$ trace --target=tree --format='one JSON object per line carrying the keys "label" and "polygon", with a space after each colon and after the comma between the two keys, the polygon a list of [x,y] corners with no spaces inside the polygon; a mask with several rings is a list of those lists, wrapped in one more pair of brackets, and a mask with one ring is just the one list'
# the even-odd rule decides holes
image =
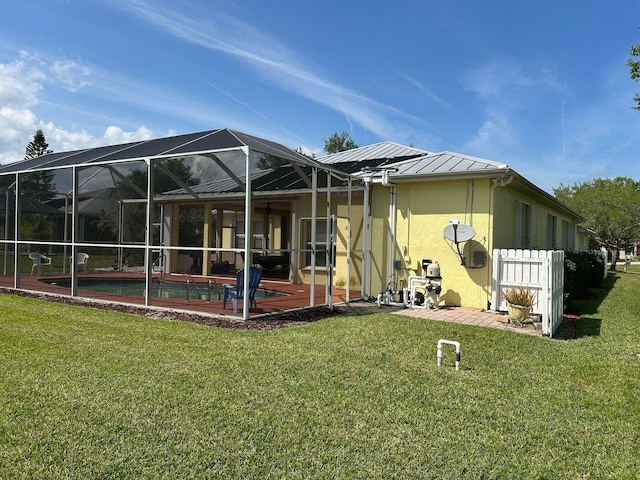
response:
{"label": "tree", "polygon": [[24,239],[35,240],[48,240],[53,234],[54,227],[52,221],[49,216],[43,213],[30,213],[23,216],[21,226],[22,235]]}
{"label": "tree", "polygon": [[[290,164],[289,161],[281,157],[276,156],[268,154],[264,154],[256,161],[256,168],[264,170],[269,169],[275,169],[281,166]],[[305,152],[302,147],[298,147],[295,151],[300,154],[308,158],[313,159],[315,158],[315,155],[310,155]]]}
{"label": "tree", "polygon": [[640,183],[628,177],[618,177],[614,179],[595,179],[589,182],[567,186],[561,185],[553,191],[557,198],[581,214],[586,219],[583,225],[595,232],[595,238],[599,245],[607,248],[611,255],[611,270],[615,270],[619,250],[633,244],[640,236]]}
{"label": "tree", "polygon": [[256,168],[263,170],[274,169],[289,163],[286,159],[272,155],[268,154],[264,154],[256,161]]}
{"label": "tree", "polygon": [[[53,171],[49,170],[42,170],[28,173],[21,176],[21,190],[22,194],[40,202],[45,202],[55,197],[55,175]],[[25,160],[39,157],[53,152],[47,148],[49,146],[41,129],[38,129],[34,135],[33,139],[28,143],[25,153]]]}
{"label": "tree", "polygon": [[[627,64],[630,69],[630,78],[637,82],[640,78],[640,60],[628,59]],[[640,57],[640,43],[631,47],[630,52],[631,57]],[[640,95],[636,93],[634,97],[636,104],[633,108],[640,111]]]}
{"label": "tree", "polygon": [[26,148],[25,159],[29,159],[38,157],[53,152],[50,150],[48,150],[48,145],[49,146],[41,129],[38,129],[34,135],[33,139],[29,143]]}
{"label": "tree", "polygon": [[348,132],[343,131],[340,135],[336,132],[329,137],[324,140],[324,150],[327,154],[336,153],[357,148],[359,147],[353,140],[350,136]]}

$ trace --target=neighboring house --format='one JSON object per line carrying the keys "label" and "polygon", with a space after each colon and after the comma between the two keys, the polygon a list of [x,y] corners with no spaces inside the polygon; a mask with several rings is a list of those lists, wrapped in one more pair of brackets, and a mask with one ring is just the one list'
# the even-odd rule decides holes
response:
{"label": "neighboring house", "polygon": [[[368,197],[366,244],[372,253],[363,269],[367,274],[364,291],[374,296],[385,290],[391,280],[398,290],[406,287],[409,275],[423,275],[422,260],[427,259],[439,263],[442,277],[442,301],[447,304],[484,308],[490,306],[492,249],[584,249],[584,238],[577,235],[577,224],[583,220],[581,216],[515,172],[507,165],[452,152],[428,153],[409,159],[379,158],[373,163],[367,154],[371,147],[363,148],[322,157],[318,161],[349,172],[363,180]],[[444,228],[455,222],[472,227],[475,233],[472,238],[458,245],[444,237]],[[364,166],[358,173],[354,158]],[[378,150],[389,144],[383,143],[376,146]]]}
{"label": "neighboring house", "polygon": [[[116,189],[112,187],[78,194],[78,241],[112,241],[116,240],[115,236],[107,229],[101,225],[101,221],[104,216],[106,211],[110,210],[117,202]],[[61,212],[66,212],[69,217],[73,214],[73,207],[70,203],[70,197],[62,197],[50,201],[49,205],[58,207]]]}
{"label": "neighboring house", "polygon": [[[30,218],[35,216],[48,222],[50,226],[47,230],[52,231],[41,238],[29,238],[32,239],[47,239],[55,235],[56,231],[63,231],[63,219],[64,217],[63,212],[47,203],[43,203],[35,199],[22,195],[21,198],[21,213],[22,221],[28,223]],[[7,224],[7,216],[12,222],[15,208],[15,197],[10,190],[8,195],[6,191],[0,194],[0,238],[10,239],[14,239],[13,225],[9,228],[4,228]]]}

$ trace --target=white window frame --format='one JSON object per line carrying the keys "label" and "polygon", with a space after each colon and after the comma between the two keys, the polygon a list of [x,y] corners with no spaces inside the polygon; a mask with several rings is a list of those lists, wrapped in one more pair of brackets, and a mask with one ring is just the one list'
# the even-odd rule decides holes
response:
{"label": "white window frame", "polygon": [[532,208],[531,204],[520,200],[516,200],[515,231],[515,248],[522,248],[526,249],[531,248],[531,242],[532,232],[531,228]]}
{"label": "white window frame", "polygon": [[[327,217],[316,217],[316,268],[322,270],[327,269],[328,265],[326,257],[327,253],[328,245],[330,241],[327,229]],[[299,218],[299,239],[301,247],[301,251],[299,257],[299,264],[301,269],[311,269],[311,223],[313,219],[309,217]]]}

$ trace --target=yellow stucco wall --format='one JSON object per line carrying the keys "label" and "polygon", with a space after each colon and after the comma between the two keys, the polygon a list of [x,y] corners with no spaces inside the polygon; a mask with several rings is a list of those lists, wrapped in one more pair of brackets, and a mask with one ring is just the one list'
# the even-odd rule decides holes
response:
{"label": "yellow stucco wall", "polygon": [[[440,304],[473,306],[484,309],[490,295],[489,258],[490,244],[490,180],[458,180],[452,181],[401,183],[396,185],[396,239],[395,258],[401,261],[401,268],[395,271],[396,287],[401,288],[406,287],[408,275],[422,275],[422,259],[429,259],[440,264],[443,291]],[[385,289],[391,272],[388,257],[390,241],[389,230],[389,187],[376,185],[373,192],[372,213],[372,282],[371,295],[376,295]],[[458,218],[460,222],[471,226],[477,231],[472,241],[462,244],[466,265],[471,266],[474,252],[485,252],[487,263],[469,268],[462,265],[454,245],[443,238],[443,230],[449,223],[449,218]]]}
{"label": "yellow stucco wall", "polygon": [[[390,234],[389,216],[390,186],[374,185],[372,193],[372,249],[371,296],[384,291],[393,272],[397,290],[406,287],[408,275],[422,275],[422,258],[439,262],[442,278],[441,304],[488,308],[491,295],[492,248],[524,248],[539,249],[562,248],[568,242],[570,248],[576,248],[580,239],[569,232],[576,227],[570,218],[516,184],[498,186],[490,178],[471,180],[446,180],[396,184],[396,229],[394,254],[396,260],[401,260],[400,269],[390,266],[389,256]],[[461,223],[472,226],[476,232],[473,239],[460,245],[465,261],[462,265],[455,245],[443,238],[443,231],[451,218],[457,218]],[[550,233],[551,217],[555,217],[556,230],[555,237]],[[483,255],[487,256],[485,263],[473,263]]]}
{"label": "yellow stucco wall", "polygon": [[[579,249],[580,241],[576,232],[577,228],[573,219],[551,207],[530,195],[509,187],[500,187],[494,186],[494,226],[495,230],[494,243],[495,248],[564,249]],[[517,210],[522,203],[527,204],[530,211],[530,239],[528,245],[519,244],[516,238],[516,232]],[[550,216],[555,217],[556,230],[554,237],[550,232],[549,224]],[[573,237],[566,238],[567,233],[563,227],[563,222],[568,224],[567,226],[573,233]]]}
{"label": "yellow stucco wall", "polygon": [[[333,283],[337,288],[345,288],[349,282],[349,289],[356,290],[361,289],[362,269],[362,245],[364,232],[362,219],[363,215],[363,198],[361,192],[352,197],[352,203],[349,210],[346,194],[331,195],[331,214],[336,215],[336,262]],[[297,224],[295,228],[297,235],[296,242],[299,249],[304,248],[303,241],[302,222],[311,218],[312,214],[311,196],[307,196],[297,200],[296,207]],[[294,282],[299,283],[310,283],[311,268],[297,268],[294,273]],[[317,215],[318,219],[326,219],[327,213],[326,209],[327,199],[325,194],[319,194]],[[316,285],[322,285],[326,284],[326,269],[322,267],[316,267]],[[351,257],[347,268],[347,243],[350,235],[351,242]],[[298,266],[302,264],[299,253]]]}

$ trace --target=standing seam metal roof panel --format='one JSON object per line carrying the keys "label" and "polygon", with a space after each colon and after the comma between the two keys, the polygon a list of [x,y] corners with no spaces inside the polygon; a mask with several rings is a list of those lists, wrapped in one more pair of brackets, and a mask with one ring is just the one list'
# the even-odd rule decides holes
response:
{"label": "standing seam metal roof panel", "polygon": [[400,157],[405,158],[412,158],[418,156],[422,156],[430,153],[427,151],[386,141],[375,144],[332,154],[318,158],[317,161],[323,164],[331,164],[347,162],[356,162],[368,160],[379,160],[392,159]]}
{"label": "standing seam metal roof panel", "polygon": [[474,157],[466,156],[450,152],[443,152],[409,160],[396,165],[398,171],[391,176],[405,176],[424,175],[442,173],[465,173],[479,171],[502,170],[508,168],[508,165]]}

